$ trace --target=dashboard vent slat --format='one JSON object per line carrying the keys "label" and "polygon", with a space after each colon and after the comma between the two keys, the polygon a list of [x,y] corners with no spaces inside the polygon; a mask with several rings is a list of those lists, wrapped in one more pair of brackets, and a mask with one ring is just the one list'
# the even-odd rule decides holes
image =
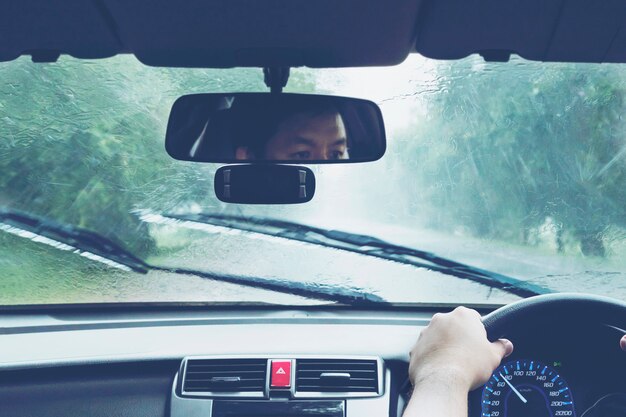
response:
{"label": "dashboard vent slat", "polygon": [[378,392],[379,382],[378,362],[375,360],[347,360],[343,359],[333,360],[301,359],[296,361],[296,392],[312,392],[335,393],[355,392],[374,393]]}
{"label": "dashboard vent slat", "polygon": [[183,386],[183,392],[190,393],[226,393],[249,392],[264,392],[267,373],[267,359],[189,359],[186,364]]}

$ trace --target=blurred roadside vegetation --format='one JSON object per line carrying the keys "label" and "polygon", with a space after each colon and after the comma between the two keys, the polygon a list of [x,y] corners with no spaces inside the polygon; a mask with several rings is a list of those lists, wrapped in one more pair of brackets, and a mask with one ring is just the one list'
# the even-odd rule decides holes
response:
{"label": "blurred roadside vegetation", "polygon": [[546,64],[523,61],[519,58],[505,64],[487,64],[476,58],[437,65],[437,92],[427,99],[426,117],[402,133],[404,152],[415,156],[401,160],[417,179],[412,190],[425,204],[416,203],[423,217],[438,228],[461,229],[469,235],[533,246],[545,235],[550,235],[555,251],[602,257],[611,255],[613,250],[623,251],[626,238],[626,67],[617,65],[579,64]]}

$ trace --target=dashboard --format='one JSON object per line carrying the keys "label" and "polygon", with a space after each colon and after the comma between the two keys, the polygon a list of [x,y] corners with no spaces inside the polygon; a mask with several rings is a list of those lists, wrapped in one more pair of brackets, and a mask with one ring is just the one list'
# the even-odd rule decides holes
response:
{"label": "dashboard", "polygon": [[[335,417],[400,416],[411,391],[407,379],[408,353],[432,315],[445,309],[358,310],[329,307],[291,309],[267,308],[162,309],[126,311],[110,310],[100,311],[64,310],[53,313],[0,313],[0,416],[124,416],[291,417],[306,416]],[[609,326],[590,323],[554,323],[548,319],[539,326],[520,324],[506,336],[514,342],[515,350],[483,388],[469,394],[470,416],[505,417],[547,416],[610,417],[623,415],[626,390],[626,355],[618,348],[619,337],[625,332]]]}

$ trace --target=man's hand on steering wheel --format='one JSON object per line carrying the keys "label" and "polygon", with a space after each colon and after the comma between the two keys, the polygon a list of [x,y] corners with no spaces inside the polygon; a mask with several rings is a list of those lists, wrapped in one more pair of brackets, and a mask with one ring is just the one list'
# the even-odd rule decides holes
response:
{"label": "man's hand on steering wheel", "polygon": [[505,339],[499,339],[492,343],[488,341],[485,329],[482,323],[480,314],[476,311],[463,307],[458,307],[453,312],[445,314],[439,313],[434,315],[428,327],[422,331],[412,351],[409,372],[410,379],[414,386],[419,385],[423,380],[430,384],[433,378],[444,378],[460,385],[468,391],[472,390],[484,384],[499,365],[502,359],[512,353],[513,349],[512,343]]}
{"label": "man's hand on steering wheel", "polygon": [[404,417],[423,416],[441,416],[458,417],[467,415],[467,392],[485,383],[504,358],[513,352],[513,343],[503,338],[490,343],[478,312],[460,306],[451,313],[434,315],[428,327],[422,331],[411,353],[409,376],[414,388],[413,394],[405,412]]}

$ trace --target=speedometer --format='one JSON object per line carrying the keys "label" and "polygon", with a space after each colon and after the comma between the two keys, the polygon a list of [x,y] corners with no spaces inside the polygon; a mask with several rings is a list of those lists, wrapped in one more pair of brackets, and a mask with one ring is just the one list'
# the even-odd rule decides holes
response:
{"label": "speedometer", "polygon": [[565,379],[552,367],[541,362],[530,360],[514,360],[500,366],[493,374],[484,387],[481,399],[482,403],[482,417],[555,417],[562,416],[575,417],[575,409],[571,391]]}

